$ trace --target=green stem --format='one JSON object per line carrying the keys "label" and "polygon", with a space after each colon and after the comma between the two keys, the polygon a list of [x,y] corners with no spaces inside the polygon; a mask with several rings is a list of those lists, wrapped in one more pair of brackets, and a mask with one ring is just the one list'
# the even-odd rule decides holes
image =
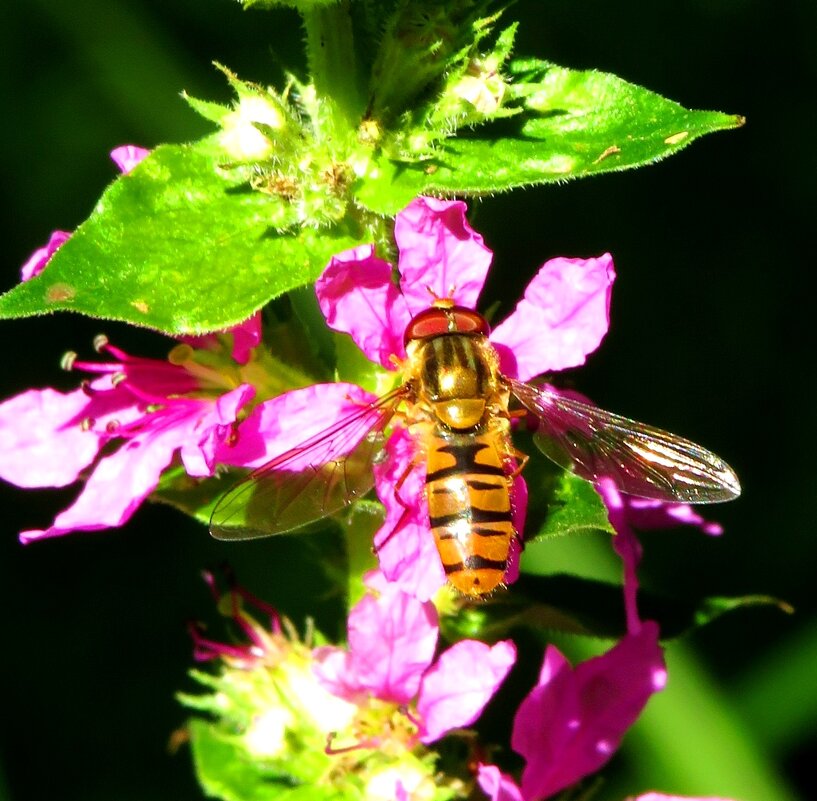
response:
{"label": "green stem", "polygon": [[334,5],[316,5],[302,12],[306,34],[306,45],[309,71],[319,98],[331,101],[334,111],[334,120],[336,127],[355,128],[363,112],[361,93],[359,89],[354,49],[353,31],[348,0],[342,0]]}
{"label": "green stem", "polygon": [[365,588],[363,584],[363,576],[378,565],[372,547],[373,536],[383,523],[383,509],[377,502],[363,500],[352,507],[341,522],[346,546],[349,575],[347,589],[347,600],[349,609],[365,595]]}

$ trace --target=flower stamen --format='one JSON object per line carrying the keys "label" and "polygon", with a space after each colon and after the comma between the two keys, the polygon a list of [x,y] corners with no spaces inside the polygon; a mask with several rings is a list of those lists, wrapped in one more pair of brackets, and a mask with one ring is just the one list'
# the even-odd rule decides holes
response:
{"label": "flower stamen", "polygon": [[61,358],[59,365],[61,369],[69,373],[73,368],[78,355],[75,351],[66,351]]}

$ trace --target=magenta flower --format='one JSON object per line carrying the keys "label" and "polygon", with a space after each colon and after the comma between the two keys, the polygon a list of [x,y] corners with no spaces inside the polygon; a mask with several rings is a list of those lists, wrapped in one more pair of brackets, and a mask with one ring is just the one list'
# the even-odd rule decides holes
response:
{"label": "magenta flower", "polygon": [[[638,587],[637,570],[643,552],[633,529],[640,526],[659,527],[690,523],[709,533],[719,532],[720,528],[705,521],[683,504],[668,504],[629,497],[619,493],[611,480],[605,479],[596,483],[616,532],[612,545],[622,560],[624,572],[624,596],[628,634],[606,654],[580,664],[573,670],[555,647],[548,646],[538,684],[520,705],[513,725],[512,748],[527,760],[520,784],[493,765],[480,765],[478,777],[480,787],[494,801],[538,801],[549,797],[602,767],[617,749],[624,734],[635,721],[652,694],[663,688],[666,682],[666,670],[658,640],[658,626],[652,621],[643,622],[639,616],[636,598]],[[635,801],[683,801],[677,798],[649,792]]]}
{"label": "magenta flower", "polygon": [[[395,369],[394,359],[404,359],[403,334],[412,317],[429,306],[434,297],[451,298],[459,305],[475,309],[493,255],[466,222],[464,202],[419,198],[396,216],[395,237],[399,250],[399,286],[392,282],[392,266],[374,255],[374,246],[361,246],[335,256],[315,284],[319,302],[330,327],[349,334],[368,357],[390,371]],[[507,375],[525,382],[544,372],[580,365],[598,345],[608,329],[610,292],[615,275],[609,253],[593,260],[556,258],[545,263],[529,285],[517,307],[489,336],[502,358],[502,371]]]}
{"label": "magenta flower", "polygon": [[[420,197],[396,216],[395,237],[399,250],[399,283],[394,283],[392,265],[375,256],[373,245],[361,246],[334,256],[316,283],[317,299],[331,329],[349,334],[370,360],[390,371],[396,371],[405,355],[403,336],[412,317],[430,306],[434,298],[446,297],[463,306],[475,308],[490,265],[491,253],[465,220],[465,203]],[[544,372],[579,365],[596,348],[608,328],[610,294],[614,273],[610,255],[587,260],[556,258],[543,264],[514,311],[489,336],[499,354],[504,374],[525,381]],[[386,509],[386,521],[375,537],[381,568],[387,578],[423,600],[429,598],[446,580],[430,532],[424,496],[424,478],[420,464],[407,476],[414,453],[414,444],[398,423],[386,447],[387,459],[375,468],[376,490]],[[350,384],[328,384],[311,387],[309,405],[275,398],[268,405],[287,416],[284,426],[288,431],[321,431],[342,419],[337,410],[348,406]],[[522,530],[526,491],[523,479],[517,478],[513,492],[518,531]],[[347,437],[345,454],[336,443],[332,458],[339,458],[355,449],[363,433],[357,438]],[[254,427],[267,412],[262,403],[242,426]],[[356,389],[356,402],[374,402],[376,395]],[[395,483],[403,477],[399,500],[395,494]],[[285,451],[276,444],[272,457]]]}
{"label": "magenta flower", "polygon": [[[439,633],[436,609],[430,602],[422,602],[385,580],[381,573],[372,573],[365,580],[370,591],[350,612],[348,622],[348,650],[329,646],[316,649],[314,670],[321,684],[335,696],[356,704],[363,710],[378,701],[392,703],[399,714],[405,714],[417,730],[409,737],[426,744],[436,741],[452,729],[467,726],[474,722],[503,680],[515,661],[515,647],[511,641],[501,641],[492,646],[473,640],[460,641],[434,658]],[[378,733],[366,734],[365,747],[379,747]]]}
{"label": "magenta flower", "polygon": [[628,632],[633,633],[638,631],[641,624],[637,606],[637,594],[638,588],[637,569],[642,557],[643,550],[634,529],[662,529],[686,524],[698,527],[705,533],[715,536],[723,532],[719,524],[705,520],[687,504],[665,502],[639,498],[621,494],[611,479],[603,479],[595,484],[607,508],[610,522],[617,533],[613,540],[613,547],[622,560],[624,575],[624,598]]}
{"label": "magenta flower", "polygon": [[111,151],[110,156],[122,174],[127,174],[133,170],[141,161],[149,155],[150,150],[136,145],[124,145],[118,147]]}
{"label": "magenta flower", "polygon": [[[200,662],[222,659],[231,666],[248,670],[260,664],[274,652],[276,639],[282,637],[281,621],[277,610],[233,581],[226,592],[220,592],[214,574],[205,570],[202,575],[210,590],[219,612],[230,619],[246,638],[246,643],[227,643],[214,640],[204,636],[202,624],[190,623],[189,628],[194,647],[193,654],[195,660]],[[244,609],[245,603],[259,612],[270,622],[267,628],[261,625]]]}
{"label": "magenta flower", "polygon": [[493,765],[481,765],[478,778],[481,787],[492,800],[538,801],[549,797],[598,769],[610,759],[628,728],[634,723],[652,694],[663,688],[666,682],[666,671],[658,639],[658,626],[652,622],[644,622],[637,633],[627,635],[608,652],[571,668],[564,656],[552,645],[547,648],[538,683],[520,705],[513,724],[512,748],[526,760],[520,786]]}
{"label": "magenta flower", "polygon": [[20,270],[21,281],[25,282],[35,277],[41,273],[53,255],[59,248],[66,241],[70,238],[71,232],[56,230],[50,236],[49,241],[43,246],[34,251],[29,258],[22,266]]}
{"label": "magenta flower", "polygon": [[[496,766],[481,766],[479,770],[479,783],[484,792],[494,801],[525,801],[520,789],[513,779],[506,774],[501,773]],[[655,792],[650,792],[634,797],[629,797],[623,801],[731,801],[733,800],[720,797],[683,797],[675,795],[667,795]]]}
{"label": "magenta flower", "polygon": [[[62,244],[70,238],[71,232],[56,230],[51,235],[47,244],[33,252],[29,258],[21,268],[21,281],[25,282],[39,275]],[[109,155],[123,174],[127,174],[143,159],[149,154],[149,150],[133,145],[125,145],[114,149]]]}
{"label": "magenta flower", "polygon": [[[75,502],[58,516],[47,529],[23,531],[19,538],[25,543],[78,530],[96,530],[123,525],[158,484],[162,473],[177,455],[189,476],[212,476],[215,466],[215,453],[221,443],[234,437],[237,414],[255,395],[254,387],[241,381],[237,360],[224,354],[224,372],[196,361],[196,351],[187,345],[176,346],[168,362],[131,356],[102,340],[98,348],[110,361],[90,362],[70,360],[71,367],[97,376],[73,392],[63,393],[50,389],[30,390],[0,404],[0,477],[20,487],[59,487],[69,485],[87,473],[87,479]],[[235,329],[234,355],[245,356],[246,342],[258,337],[260,321],[257,315]]]}

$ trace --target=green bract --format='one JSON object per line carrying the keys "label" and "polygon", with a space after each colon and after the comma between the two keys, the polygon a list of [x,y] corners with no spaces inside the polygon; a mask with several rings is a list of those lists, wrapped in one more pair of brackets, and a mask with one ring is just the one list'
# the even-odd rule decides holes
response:
{"label": "green bract", "polygon": [[[692,111],[610,74],[570,70],[536,59],[509,60],[516,26],[493,33],[498,15],[489,13],[486,3],[429,3],[396,3],[355,15],[347,5],[297,4],[305,19],[312,81],[291,80],[282,91],[244,81],[223,69],[237,97],[231,107],[187,97],[191,107],[219,127],[217,133],[189,145],[160,145],[130,174],[120,177],[106,190],[89,218],[54,256],[43,274],[0,297],[0,317],[23,317],[67,309],[100,318],[122,320],[177,335],[223,329],[246,318],[272,298],[313,282],[332,254],[366,241],[390,249],[387,220],[417,195],[473,196],[645,165],[675,152],[705,133],[740,126],[743,118],[710,111]],[[373,54],[368,64],[354,59],[362,53]],[[369,46],[352,48],[354,38]]]}

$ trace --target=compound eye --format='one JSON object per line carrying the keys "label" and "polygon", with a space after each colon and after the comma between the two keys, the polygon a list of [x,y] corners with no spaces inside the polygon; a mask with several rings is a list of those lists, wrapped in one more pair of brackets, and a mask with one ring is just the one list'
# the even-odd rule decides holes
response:
{"label": "compound eye", "polygon": [[476,311],[464,307],[454,306],[448,312],[453,316],[456,333],[469,334],[478,334],[489,337],[491,329],[486,319]]}
{"label": "compound eye", "polygon": [[424,339],[447,334],[468,334],[489,336],[490,332],[490,327],[484,317],[474,310],[459,306],[434,306],[425,310],[414,317],[407,327],[404,336],[404,346],[414,339]]}

